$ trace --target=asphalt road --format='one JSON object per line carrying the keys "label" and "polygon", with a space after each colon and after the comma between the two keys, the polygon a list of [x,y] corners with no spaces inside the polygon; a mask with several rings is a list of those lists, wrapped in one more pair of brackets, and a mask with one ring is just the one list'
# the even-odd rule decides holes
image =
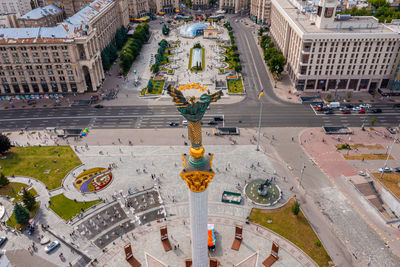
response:
{"label": "asphalt road", "polygon": [[[204,118],[204,127],[208,127],[207,122],[217,115],[223,115],[225,119],[224,126],[250,127],[258,127],[260,103],[257,98],[260,88],[264,88],[262,116],[262,127],[291,127],[298,126],[307,127],[334,126],[346,126],[359,127],[365,121],[368,126],[372,117],[376,118],[375,126],[397,126],[400,120],[400,109],[392,110],[392,104],[377,104],[373,106],[382,108],[383,114],[342,114],[338,113],[330,115],[317,114],[310,105],[294,104],[284,102],[275,96],[264,65],[258,51],[257,45],[249,28],[242,24],[234,22],[237,17],[233,17],[230,22],[234,30],[235,39],[241,56],[242,72],[247,93],[245,100],[237,104],[225,105],[212,104]],[[15,130],[27,128],[36,129],[49,127],[54,128],[78,128],[83,127],[120,129],[125,128],[159,128],[170,127],[169,122],[174,121],[181,122],[183,119],[172,104],[164,106],[123,106],[105,107],[101,109],[96,109],[92,107],[82,107],[5,110],[0,111],[0,130]]]}

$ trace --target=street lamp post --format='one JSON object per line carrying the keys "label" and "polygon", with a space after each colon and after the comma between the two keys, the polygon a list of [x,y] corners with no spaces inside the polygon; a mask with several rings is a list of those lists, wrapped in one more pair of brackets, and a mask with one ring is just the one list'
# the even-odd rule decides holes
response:
{"label": "street lamp post", "polygon": [[258,129],[258,133],[257,146],[256,151],[259,151],[260,150],[259,146],[260,140],[260,135],[261,125],[262,109],[262,99],[260,99],[260,105],[259,118]]}
{"label": "street lamp post", "polygon": [[338,87],[340,80],[338,79],[336,80],[335,93],[335,102],[337,99],[337,93]]}
{"label": "street lamp post", "polygon": [[277,88],[277,86],[278,74],[279,66],[277,66],[275,67],[276,71],[275,84],[274,88]]}
{"label": "street lamp post", "polygon": [[305,163],[304,162],[301,172],[301,174],[299,182],[299,186],[301,187],[302,178],[304,173],[304,171],[306,167]]}
{"label": "street lamp post", "polygon": [[387,166],[388,161],[390,157],[392,150],[393,147],[396,142],[397,139],[399,134],[399,131],[397,131],[396,135],[390,148],[389,151],[388,155],[383,168],[382,169],[380,177],[380,179],[382,179],[385,169]]}

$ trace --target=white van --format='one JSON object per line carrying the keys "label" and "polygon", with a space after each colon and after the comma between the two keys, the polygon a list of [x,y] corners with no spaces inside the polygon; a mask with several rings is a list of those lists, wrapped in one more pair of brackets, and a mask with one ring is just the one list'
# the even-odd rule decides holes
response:
{"label": "white van", "polygon": [[332,102],[328,104],[328,107],[331,108],[340,108],[340,102]]}

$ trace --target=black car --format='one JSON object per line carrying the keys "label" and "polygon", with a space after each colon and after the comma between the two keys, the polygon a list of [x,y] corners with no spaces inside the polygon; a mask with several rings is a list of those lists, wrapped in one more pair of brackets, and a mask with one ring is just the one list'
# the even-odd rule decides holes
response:
{"label": "black car", "polygon": [[394,108],[400,108],[400,103],[396,103],[398,104],[394,104],[393,107]]}
{"label": "black car", "polygon": [[352,109],[354,106],[351,104],[347,104],[344,106],[348,109]]}
{"label": "black car", "polygon": [[168,124],[172,127],[180,126],[179,125],[179,123],[174,121],[173,121]]}
{"label": "black car", "polygon": [[393,128],[389,127],[385,128],[392,134],[396,134],[396,130]]}
{"label": "black car", "polygon": [[7,241],[7,237],[5,236],[1,237],[0,238],[0,246],[1,246]]}
{"label": "black car", "polygon": [[333,110],[331,109],[329,109],[327,110],[323,113],[329,115],[330,114],[334,114]]}
{"label": "black car", "polygon": [[400,167],[395,168],[393,169],[395,173],[396,172],[400,172]]}
{"label": "black car", "polygon": [[215,116],[214,119],[216,121],[224,121],[224,117],[222,116]]}
{"label": "black car", "polygon": [[376,108],[375,108],[371,110],[373,114],[374,113],[382,113],[382,109]]}
{"label": "black car", "polygon": [[99,108],[97,109],[101,108],[104,108],[104,106],[99,104],[98,104],[93,107],[95,108]]}
{"label": "black car", "polygon": [[217,125],[218,123],[214,120],[212,120],[208,122],[208,125]]}

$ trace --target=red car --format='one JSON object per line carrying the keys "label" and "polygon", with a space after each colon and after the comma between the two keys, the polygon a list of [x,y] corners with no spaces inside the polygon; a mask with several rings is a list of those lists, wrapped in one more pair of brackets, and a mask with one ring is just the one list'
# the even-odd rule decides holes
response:
{"label": "red car", "polygon": [[358,114],[365,114],[365,110],[364,109],[360,109],[359,111],[358,109]]}
{"label": "red car", "polygon": [[344,114],[349,114],[352,112],[350,110],[346,109],[344,110],[342,110],[341,113]]}

